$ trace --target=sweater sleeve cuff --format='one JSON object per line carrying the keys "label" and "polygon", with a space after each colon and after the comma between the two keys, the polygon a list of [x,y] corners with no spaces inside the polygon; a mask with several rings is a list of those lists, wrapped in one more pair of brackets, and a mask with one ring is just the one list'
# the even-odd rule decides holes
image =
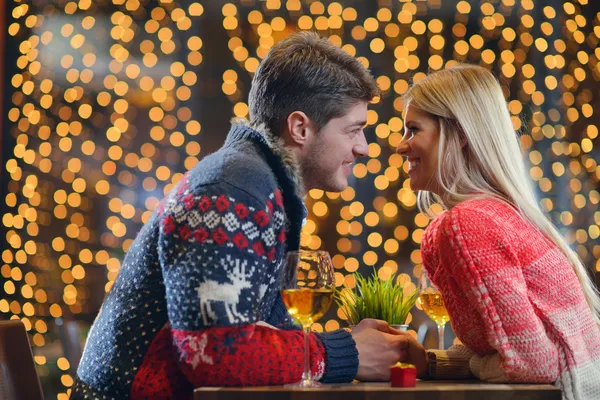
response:
{"label": "sweater sleeve cuff", "polygon": [[480,380],[496,383],[505,383],[510,381],[506,376],[502,367],[501,362],[500,354],[497,352],[481,357],[476,355],[471,358],[470,363],[470,367],[473,374]]}
{"label": "sweater sleeve cuff", "polygon": [[354,341],[350,333],[344,330],[339,330],[329,333],[317,333],[317,335],[324,345],[326,353],[326,364],[325,373],[321,380],[323,383],[339,383],[352,382],[358,371],[358,352]]}
{"label": "sweater sleeve cuff", "polygon": [[481,379],[480,373],[483,359],[482,357],[473,357],[470,359],[469,366],[470,364],[470,369],[473,374],[477,379]]}
{"label": "sweater sleeve cuff", "polygon": [[455,351],[449,350],[428,350],[428,360],[429,378],[434,379],[465,379],[472,378],[469,362],[471,357],[465,355]]}

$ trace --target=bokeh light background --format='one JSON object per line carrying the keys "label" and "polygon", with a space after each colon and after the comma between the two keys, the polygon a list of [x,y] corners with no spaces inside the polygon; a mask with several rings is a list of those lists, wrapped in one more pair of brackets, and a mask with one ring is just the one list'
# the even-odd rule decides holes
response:
{"label": "bokeh light background", "polygon": [[[416,196],[410,190],[404,162],[394,151],[402,136],[401,95],[427,72],[442,69],[461,61],[482,65],[497,74],[505,90],[511,114],[543,206],[591,271],[600,271],[599,161],[598,116],[600,85],[600,10],[593,0],[535,2],[531,0],[460,1],[406,1],[402,0],[338,1],[258,0],[185,2],[181,1],[100,0],[96,1],[10,0],[8,10],[2,144],[2,229],[0,319],[21,318],[27,328],[47,398],[67,399],[76,360],[66,356],[57,322],[77,321],[82,340],[117,275],[125,252],[162,197],[204,156],[223,144],[231,116],[248,116],[247,98],[251,79],[260,61],[277,41],[297,30],[315,30],[369,66],[383,92],[382,98],[374,101],[368,115],[369,157],[355,164],[350,187],[340,194],[313,190],[306,196],[310,214],[302,236],[302,246],[330,251],[336,267],[336,285],[353,287],[355,270],[368,275],[374,269],[385,280],[395,273],[410,288],[421,274],[420,240],[429,220],[416,209]],[[315,330],[331,330],[346,326],[339,311],[334,308]],[[414,312],[416,321],[427,322],[420,312]]]}

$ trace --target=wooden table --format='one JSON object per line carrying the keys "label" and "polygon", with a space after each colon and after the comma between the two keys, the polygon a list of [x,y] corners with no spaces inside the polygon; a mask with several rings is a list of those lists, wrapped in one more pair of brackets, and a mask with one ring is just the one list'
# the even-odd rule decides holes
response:
{"label": "wooden table", "polygon": [[393,388],[387,383],[361,383],[334,385],[330,385],[322,389],[294,389],[281,387],[213,388],[197,388],[194,393],[194,400],[342,400],[477,400],[499,400],[516,399],[539,400],[561,400],[561,393],[559,389],[551,385],[511,384],[489,384],[478,381],[417,381],[417,388]]}

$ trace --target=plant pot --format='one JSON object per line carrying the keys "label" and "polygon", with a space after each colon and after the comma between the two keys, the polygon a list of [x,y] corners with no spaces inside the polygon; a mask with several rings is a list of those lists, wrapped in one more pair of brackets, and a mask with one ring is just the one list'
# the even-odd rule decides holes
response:
{"label": "plant pot", "polygon": [[402,332],[407,332],[409,327],[409,325],[407,324],[399,324],[395,325],[389,325],[393,328]]}
{"label": "plant pot", "polygon": [[[394,325],[389,325],[393,328],[402,332],[407,332],[409,327],[409,325],[407,324],[398,324]],[[356,325],[349,325],[348,328],[348,330],[352,331]]]}

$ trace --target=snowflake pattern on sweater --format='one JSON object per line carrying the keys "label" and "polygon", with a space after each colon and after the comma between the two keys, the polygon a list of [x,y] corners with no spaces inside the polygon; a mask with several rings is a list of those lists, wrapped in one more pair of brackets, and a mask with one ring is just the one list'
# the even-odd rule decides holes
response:
{"label": "snowflake pattern on sweater", "polygon": [[[167,299],[172,308],[170,320],[175,328],[188,329],[201,329],[213,326],[238,325],[258,321],[262,312],[259,306],[263,301],[267,308],[273,305],[277,296],[277,291],[272,291],[264,298],[268,288],[278,285],[279,268],[285,246],[284,212],[281,192],[277,190],[270,194],[264,207],[252,202],[242,202],[231,196],[219,195],[205,195],[193,196],[187,183],[183,182],[176,196],[167,198],[164,206],[158,210],[161,219],[159,249],[162,259]],[[198,260],[207,260],[202,271],[197,271]],[[198,316],[194,318],[177,315],[180,310]],[[181,293],[191,292],[197,296],[181,296]]]}

